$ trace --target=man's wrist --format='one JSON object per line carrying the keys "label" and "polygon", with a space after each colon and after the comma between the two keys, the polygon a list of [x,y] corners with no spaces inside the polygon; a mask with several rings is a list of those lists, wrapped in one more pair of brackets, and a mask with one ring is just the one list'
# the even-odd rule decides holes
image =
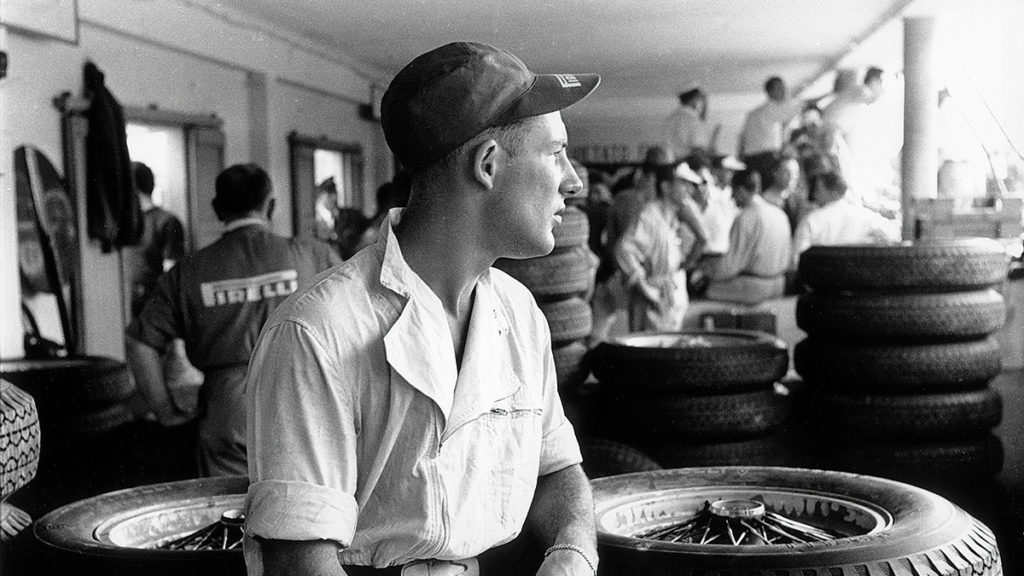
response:
{"label": "man's wrist", "polygon": [[596,554],[589,553],[579,546],[572,544],[564,543],[562,544],[555,544],[547,549],[544,554],[545,558],[556,552],[563,551],[566,553],[576,555],[584,561],[595,576],[597,573],[597,559]]}

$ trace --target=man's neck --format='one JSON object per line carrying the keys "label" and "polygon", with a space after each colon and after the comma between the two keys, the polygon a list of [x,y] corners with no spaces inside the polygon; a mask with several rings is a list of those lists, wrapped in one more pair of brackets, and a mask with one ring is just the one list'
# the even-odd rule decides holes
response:
{"label": "man's neck", "polygon": [[432,214],[418,206],[409,206],[403,215],[402,219],[393,229],[402,251],[405,261],[438,297],[448,314],[460,317],[469,313],[473,289],[477,281],[493,262],[493,258],[488,258],[480,251],[478,242],[467,241],[467,228],[460,225],[461,219]]}

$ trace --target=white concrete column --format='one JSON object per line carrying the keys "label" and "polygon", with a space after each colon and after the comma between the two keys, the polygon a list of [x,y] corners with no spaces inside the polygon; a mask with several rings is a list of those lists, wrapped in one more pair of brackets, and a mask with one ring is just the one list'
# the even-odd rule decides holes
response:
{"label": "white concrete column", "polygon": [[929,16],[904,17],[904,68],[905,84],[904,143],[902,157],[902,185],[903,239],[912,239],[915,219],[914,198],[937,198],[938,150],[937,102],[938,94],[936,62],[936,20]]}

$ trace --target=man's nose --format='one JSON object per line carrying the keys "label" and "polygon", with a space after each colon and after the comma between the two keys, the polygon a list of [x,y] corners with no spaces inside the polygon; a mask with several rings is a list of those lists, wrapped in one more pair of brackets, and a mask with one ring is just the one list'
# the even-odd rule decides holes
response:
{"label": "man's nose", "polygon": [[561,195],[571,198],[579,195],[583,192],[584,187],[582,182],[575,170],[570,163],[566,172],[566,176],[563,180],[560,186],[559,191]]}

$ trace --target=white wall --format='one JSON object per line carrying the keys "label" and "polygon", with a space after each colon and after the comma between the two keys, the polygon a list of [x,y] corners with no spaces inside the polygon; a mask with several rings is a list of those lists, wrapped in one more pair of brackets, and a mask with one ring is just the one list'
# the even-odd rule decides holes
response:
{"label": "white wall", "polygon": [[[679,106],[677,97],[670,95],[663,98],[654,99],[638,98],[595,98],[593,102],[588,99],[566,110],[563,115],[567,126],[571,155],[574,151],[579,155],[605,147],[614,147],[609,153],[615,154],[624,149],[633,155],[630,161],[639,162],[649,145],[662,143],[666,117]],[[753,92],[741,94],[709,94],[709,108],[707,124],[710,129],[719,124],[718,151],[723,154],[735,154],[740,129],[747,113],[763,101],[764,95],[756,86]]]}
{"label": "white wall", "polygon": [[[185,0],[149,0],[145,2],[124,2],[117,0],[90,0],[79,3],[80,40],[76,46],[0,27],[0,45],[9,55],[8,77],[0,81],[0,325],[0,357],[11,358],[22,356],[14,200],[13,149],[25,143],[41,149],[60,171],[64,173],[60,116],[50,101],[61,92],[81,93],[83,63],[91,58],[105,73],[107,86],[124,106],[154,106],[171,111],[198,114],[214,114],[224,120],[227,164],[250,161],[251,144],[247,72],[265,73],[269,84],[268,170],[281,200],[275,229],[290,234],[289,169],[287,135],[292,130],[340,141],[357,141],[363,146],[367,169],[367,191],[371,197],[378,182],[389,175],[390,161],[378,124],[359,119],[357,103],[370,103],[372,84],[387,85],[383,74],[337,53],[327,53],[301,39],[282,34],[247,16],[203,8]],[[86,275],[88,298],[86,324],[91,326],[85,352],[123,357],[117,255],[100,255],[95,243],[89,244],[86,256],[92,267]]]}

